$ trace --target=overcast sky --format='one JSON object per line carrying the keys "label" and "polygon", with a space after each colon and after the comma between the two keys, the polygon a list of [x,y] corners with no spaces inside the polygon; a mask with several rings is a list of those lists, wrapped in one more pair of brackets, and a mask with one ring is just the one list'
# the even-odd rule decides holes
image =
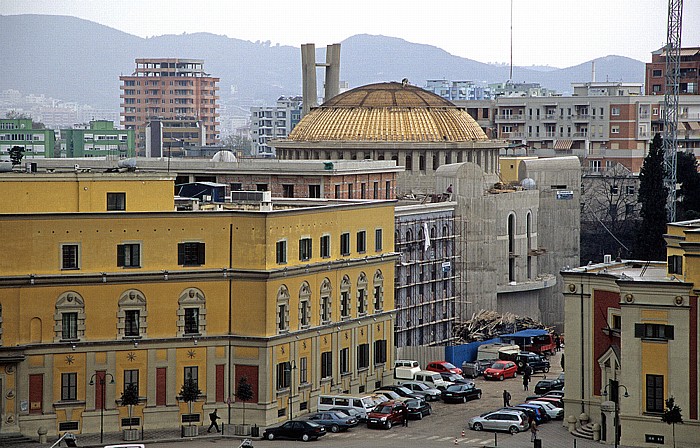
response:
{"label": "overcast sky", "polygon": [[[380,34],[439,47],[453,54],[483,62],[508,62],[510,58],[510,0],[375,1],[361,0],[337,1],[329,0],[7,0],[0,0],[0,14],[39,14],[70,15],[100,23],[140,37],[199,32],[207,32],[250,41],[268,41],[297,47],[307,42],[322,46],[340,41],[355,34]],[[667,0],[513,0],[513,64],[522,66],[537,65],[567,67],[608,55],[622,55],[646,62],[650,60],[650,53],[664,45],[666,40]],[[685,0],[682,46],[700,46],[700,0]]]}

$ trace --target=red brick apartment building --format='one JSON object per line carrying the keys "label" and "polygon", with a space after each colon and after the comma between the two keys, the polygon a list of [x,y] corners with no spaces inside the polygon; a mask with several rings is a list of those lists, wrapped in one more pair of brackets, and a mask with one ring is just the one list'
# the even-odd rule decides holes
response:
{"label": "red brick apartment building", "polygon": [[[696,95],[700,94],[699,88],[700,78],[700,47],[693,47],[680,49],[680,74],[679,93],[682,95]],[[662,48],[652,53],[652,62],[646,64],[645,82],[646,90],[646,95],[665,95],[666,57],[666,49]]]}

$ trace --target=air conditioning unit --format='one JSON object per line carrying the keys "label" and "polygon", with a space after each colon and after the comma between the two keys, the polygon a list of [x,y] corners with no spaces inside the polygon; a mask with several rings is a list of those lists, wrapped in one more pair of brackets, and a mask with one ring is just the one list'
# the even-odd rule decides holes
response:
{"label": "air conditioning unit", "polygon": [[611,263],[612,261],[612,256],[610,254],[606,254],[605,256],[604,254],[604,263]]}

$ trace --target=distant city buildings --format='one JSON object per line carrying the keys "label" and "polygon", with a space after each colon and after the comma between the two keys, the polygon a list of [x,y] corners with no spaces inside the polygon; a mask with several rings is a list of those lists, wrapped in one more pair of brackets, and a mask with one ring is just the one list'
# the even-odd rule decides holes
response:
{"label": "distant city buildings", "polygon": [[39,157],[43,158],[48,157],[54,157],[55,139],[54,131],[50,129],[42,129],[34,128],[33,123],[31,119],[0,119],[0,160],[10,160],[9,152],[13,147],[18,146],[24,149],[23,155],[25,159]]}
{"label": "distant city buildings", "polygon": [[270,139],[286,138],[301,118],[302,106],[302,96],[287,97],[283,96],[277,100],[276,106],[269,107],[265,106],[251,108],[251,129],[250,131],[254,156],[271,157],[275,156],[274,150],[268,143]]}
{"label": "distant city buildings", "polygon": [[133,129],[136,133],[136,145],[138,153],[153,157],[163,157],[165,148],[190,146],[213,145],[219,142],[218,84],[219,79],[204,72],[202,59],[157,58],[155,59],[136,59],[136,70],[129,76],[120,76],[121,104],[121,125],[126,129]]}
{"label": "distant city buildings", "polygon": [[135,130],[116,129],[113,122],[104,120],[91,121],[88,125],[76,126],[70,129],[61,129],[61,137],[60,156],[72,158],[77,157],[91,157],[126,158],[135,156]]}
{"label": "distant city buildings", "polygon": [[[696,95],[700,94],[699,86],[700,80],[700,47],[693,47],[689,48],[681,48],[680,53],[679,94],[683,95]],[[666,49],[662,48],[652,53],[652,61],[646,64],[645,77],[646,95],[664,95],[666,82],[665,78],[666,72]]]}

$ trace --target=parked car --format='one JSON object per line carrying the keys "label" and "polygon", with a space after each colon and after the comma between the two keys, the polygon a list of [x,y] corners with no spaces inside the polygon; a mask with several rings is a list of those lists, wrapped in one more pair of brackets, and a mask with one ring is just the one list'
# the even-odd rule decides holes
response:
{"label": "parked car", "polygon": [[396,360],[394,367],[394,378],[405,379],[413,379],[414,375],[421,370],[420,365],[417,361],[413,360]]}
{"label": "parked car", "polygon": [[538,401],[545,401],[550,403],[557,407],[562,408],[564,407],[562,399],[558,397],[546,396],[542,396],[537,398]]}
{"label": "parked car", "polygon": [[348,430],[349,428],[357,426],[359,422],[357,418],[350,417],[343,413],[327,411],[325,412],[319,412],[311,414],[307,417],[307,420],[323,425],[326,430],[335,433]]}
{"label": "parked car", "polygon": [[405,402],[409,418],[423,419],[423,417],[432,413],[432,408],[430,404],[424,399],[420,398],[411,398]]}
{"label": "parked car", "polygon": [[427,364],[426,370],[438,372],[438,373],[447,372],[455,373],[461,375],[462,371],[461,369],[448,362],[444,361],[434,361]]}
{"label": "parked car", "polygon": [[413,380],[422,382],[439,389],[442,390],[454,383],[444,380],[438,372],[432,371],[421,371],[416,373],[415,374]]}
{"label": "parked car", "polygon": [[441,391],[424,383],[415,381],[410,381],[401,384],[401,386],[411,390],[414,394],[422,395],[426,400],[431,401],[435,401],[441,398]]}
{"label": "parked car", "polygon": [[391,390],[387,390],[379,389],[373,392],[373,394],[384,396],[389,400],[400,401],[404,401],[408,398],[403,397],[397,393]]}
{"label": "parked car", "polygon": [[446,402],[456,402],[458,401],[465,402],[472,399],[480,399],[482,394],[481,389],[475,387],[473,383],[471,384],[455,384],[447,387],[442,393],[442,399]]}
{"label": "parked car", "polygon": [[503,379],[511,377],[513,378],[517,377],[517,366],[514,362],[510,361],[498,361],[484,371],[484,379],[497,379],[502,381]]}
{"label": "parked car", "polygon": [[353,408],[333,408],[329,410],[335,412],[340,412],[344,413],[350,417],[352,417],[358,420],[358,422],[362,422],[366,421],[366,414],[363,414],[359,411]]}
{"label": "parked car", "polygon": [[545,379],[538,381],[536,385],[534,390],[535,394],[543,395],[548,392],[552,390],[560,390],[564,387],[564,383],[557,379]]}
{"label": "parked car", "polygon": [[403,422],[403,417],[407,412],[407,406],[402,402],[390,400],[377,406],[368,414],[367,423],[368,427],[378,426],[389,430],[393,424],[397,424]]}
{"label": "parked car", "polygon": [[475,378],[483,374],[483,372],[495,362],[498,361],[495,359],[484,359],[470,362],[465,361],[462,365],[463,376],[467,378]]}
{"label": "parked car", "polygon": [[543,395],[542,397],[548,397],[563,398],[565,393],[564,390],[550,390],[550,391]]}
{"label": "parked car", "polygon": [[513,406],[501,408],[501,410],[515,410],[523,412],[528,416],[528,422],[530,418],[534,419],[537,424],[545,423],[550,420],[547,416],[546,412],[535,406],[529,406],[519,405],[517,406]]}
{"label": "parked car", "polygon": [[444,380],[449,381],[456,384],[473,384],[473,381],[471,381],[467,379],[462,375],[449,372],[442,372],[440,374]]}
{"label": "parked car", "polygon": [[416,394],[410,389],[401,385],[385,385],[381,387],[381,390],[385,390],[392,391],[402,397],[407,398],[420,398],[423,396],[420,394]]}
{"label": "parked car", "polygon": [[483,414],[479,416],[473,417],[468,421],[469,428],[476,431],[480,431],[484,429],[502,431],[507,431],[513,434],[526,430],[529,426],[527,416],[524,412],[509,410],[500,410]]}
{"label": "parked car", "polygon": [[551,419],[563,419],[564,409],[556,406],[550,402],[541,400],[533,400],[528,403],[542,405]]}
{"label": "parked car", "polygon": [[325,435],[326,431],[324,427],[317,423],[309,421],[288,421],[279,426],[266,429],[263,433],[263,438],[270,440],[278,439],[290,439],[307,441],[321,437]]}
{"label": "parked car", "polygon": [[547,373],[550,369],[550,362],[542,356],[538,354],[533,352],[529,352],[521,351],[516,357],[516,363],[518,366],[518,373],[523,374],[528,365],[531,369],[531,373],[535,373],[539,371]]}

